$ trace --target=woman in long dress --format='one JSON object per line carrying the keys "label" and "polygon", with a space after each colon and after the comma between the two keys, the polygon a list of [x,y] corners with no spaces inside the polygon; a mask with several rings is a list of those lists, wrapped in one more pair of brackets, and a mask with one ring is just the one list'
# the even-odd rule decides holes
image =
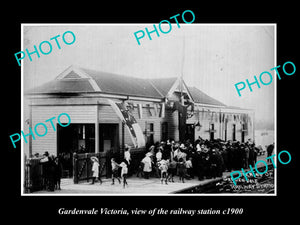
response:
{"label": "woman in long dress", "polygon": [[141,162],[142,162],[144,166],[143,167],[143,171],[146,179],[149,179],[149,176],[152,170],[152,161],[150,157],[151,153],[148,152]]}

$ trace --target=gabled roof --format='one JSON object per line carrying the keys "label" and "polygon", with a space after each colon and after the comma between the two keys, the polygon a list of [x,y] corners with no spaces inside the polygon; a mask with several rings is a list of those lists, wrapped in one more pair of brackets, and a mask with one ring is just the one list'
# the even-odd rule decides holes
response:
{"label": "gabled roof", "polygon": [[57,76],[55,80],[51,81],[29,91],[29,93],[35,94],[42,93],[48,94],[79,93],[83,93],[100,92],[104,93],[113,94],[144,97],[163,98],[163,96],[157,90],[149,81],[145,79],[137,78],[110,73],[71,66]]}
{"label": "gabled roof", "polygon": [[83,79],[71,79],[67,78],[69,79],[54,80],[46,83],[31,90],[29,90],[29,93],[35,94],[36,93],[49,93],[53,94],[64,93],[78,93],[83,92],[88,93],[95,92],[94,88],[93,87],[88,80],[88,79],[81,78]]}
{"label": "gabled roof", "polygon": [[[30,94],[56,94],[89,93],[104,93],[111,94],[132,96],[153,98],[162,99],[169,96],[170,92],[175,91],[180,81],[179,77],[175,77],[156,79],[144,79],[126,76],[110,73],[71,66],[70,66],[52,81],[46,83],[29,91]],[[196,103],[220,106],[224,106],[226,105],[213,98],[207,95],[195,87],[187,87],[182,79],[183,85],[194,102]]]}
{"label": "gabled roof", "polygon": [[151,79],[148,79],[153,85],[164,97],[167,96],[168,93],[171,88],[176,81],[177,79],[177,77],[172,77],[170,78]]}
{"label": "gabled roof", "polygon": [[144,79],[126,76],[120,75],[104,72],[102,72],[86,69],[81,68],[84,72],[90,76],[96,83],[102,92],[106,93],[126,95],[135,96],[146,97],[161,98],[163,97],[151,84],[148,80]]}
{"label": "gabled roof", "polygon": [[226,106],[226,105],[219,101],[209,96],[195,87],[188,87],[189,90],[192,96],[195,103],[205,104],[210,105],[222,106]]}

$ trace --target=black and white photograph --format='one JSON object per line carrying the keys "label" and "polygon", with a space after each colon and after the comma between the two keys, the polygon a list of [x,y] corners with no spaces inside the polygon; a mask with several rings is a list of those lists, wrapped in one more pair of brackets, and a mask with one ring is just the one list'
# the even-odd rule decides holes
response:
{"label": "black and white photograph", "polygon": [[177,21],[165,19],[162,23],[118,24],[93,23],[81,24],[21,23],[21,51],[15,54],[16,66],[20,66],[22,77],[21,132],[10,135],[10,147],[21,145],[21,196],[117,196],[277,196],[277,172],[275,168],[279,164],[288,164],[291,157],[288,151],[279,151],[276,146],[276,84],[280,76],[291,75],[296,70],[293,61],[276,62],[277,28],[276,23],[192,23],[191,11],[185,11],[186,18],[179,16]]}
{"label": "black and white photograph", "polygon": [[2,15],[2,73],[3,119],[6,132],[3,151],[1,157],[2,219],[11,223],[50,224],[100,224],[104,223],[119,224],[167,223],[178,224],[211,224],[272,223],[282,221],[297,221],[298,209],[296,202],[299,198],[298,183],[298,127],[297,28],[297,5],[290,2],[271,3],[253,2],[187,2],[104,2],[21,2],[5,5]]}

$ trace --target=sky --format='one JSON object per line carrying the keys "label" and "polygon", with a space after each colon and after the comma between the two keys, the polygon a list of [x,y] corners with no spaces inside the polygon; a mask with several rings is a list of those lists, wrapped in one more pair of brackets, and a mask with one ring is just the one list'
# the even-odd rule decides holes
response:
{"label": "sky", "polygon": [[[273,24],[180,24],[180,29],[174,23],[170,32],[166,34],[159,32],[159,38],[155,33],[151,33],[152,41],[146,36],[140,40],[141,46],[137,43],[134,33],[147,27],[151,32],[153,24],[112,24],[42,25],[23,24],[23,52],[27,48],[30,52],[34,50],[34,45],[38,46],[43,41],[49,41],[52,45],[52,52],[47,55],[40,54],[40,59],[34,53],[30,62],[27,55],[22,61],[24,86],[24,90],[30,89],[52,80],[71,65],[128,76],[143,78],[177,77],[182,75],[187,85],[196,87],[212,97],[227,105],[240,107],[254,110],[256,122],[274,123],[274,104],[276,75],[269,70],[275,66],[275,29]],[[269,71],[273,76],[273,82],[269,85],[259,87],[252,85],[253,93],[247,88],[241,92],[242,97],[239,97],[234,85],[239,82],[254,81],[254,74],[258,77],[264,71]],[[72,45],[65,45],[61,38],[65,31],[71,31],[75,34],[76,40]],[[50,38],[60,35],[58,40],[62,49],[58,49],[54,40],[50,41]],[[162,25],[162,29],[166,31],[170,27]],[[43,51],[47,51],[46,44]],[[264,78],[266,83],[269,78]]]}

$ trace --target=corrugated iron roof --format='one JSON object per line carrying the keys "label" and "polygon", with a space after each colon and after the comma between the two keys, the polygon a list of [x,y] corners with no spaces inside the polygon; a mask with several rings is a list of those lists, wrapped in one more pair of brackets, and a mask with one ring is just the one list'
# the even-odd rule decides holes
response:
{"label": "corrugated iron roof", "polygon": [[164,97],[165,97],[177,79],[177,77],[171,77],[169,78],[153,79],[148,79],[155,87],[163,96]]}
{"label": "corrugated iron roof", "polygon": [[188,87],[189,90],[191,95],[192,95],[194,102],[197,103],[212,105],[221,106],[226,106],[226,105],[219,101],[209,96],[197,88],[195,87]]}
{"label": "corrugated iron roof", "polygon": [[67,79],[55,80],[48,82],[29,91],[27,92],[32,93],[54,93],[52,94],[59,93],[73,93],[86,92],[86,93],[90,92],[94,92],[94,90],[90,83],[87,79],[81,78],[83,79],[71,79]]}
{"label": "corrugated iron roof", "polygon": [[[112,94],[133,96],[144,97],[157,98],[161,99],[165,97],[176,81],[177,77],[164,78],[158,79],[145,79],[120,75],[106,72],[98,71],[82,68],[77,68],[73,71],[71,67],[61,74],[55,79],[29,91],[27,93],[36,94],[41,93],[50,94],[69,93],[67,94],[76,93],[91,93],[96,92],[95,85],[100,92]],[[204,93],[195,87],[187,87],[195,103],[207,104],[209,105],[224,106],[226,105]]]}
{"label": "corrugated iron roof", "polygon": [[151,84],[148,80],[144,79],[126,76],[120,75],[104,72],[81,68],[82,70],[95,80],[101,91],[107,93],[127,95],[146,97],[161,98],[163,97]]}

